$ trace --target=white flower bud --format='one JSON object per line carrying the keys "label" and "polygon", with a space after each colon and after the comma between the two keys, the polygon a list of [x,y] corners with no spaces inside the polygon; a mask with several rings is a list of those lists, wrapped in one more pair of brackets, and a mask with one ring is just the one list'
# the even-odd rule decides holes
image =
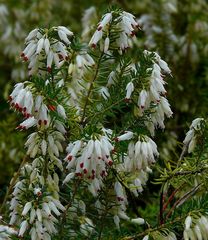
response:
{"label": "white flower bud", "polygon": [[109,37],[107,37],[104,42],[104,53],[108,53],[107,52],[109,48],[109,45],[110,41]]}
{"label": "white flower bud", "polygon": [[58,113],[62,118],[66,119],[66,115],[64,107],[62,105],[58,105],[57,107],[57,111]]}
{"label": "white flower bud", "polygon": [[149,235],[147,235],[141,240],[149,240]]}
{"label": "white flower bud", "polygon": [[18,236],[21,237],[23,237],[24,234],[27,229],[28,225],[28,224],[27,220],[25,220],[21,223],[20,228]]}
{"label": "white flower bud", "polygon": [[46,38],[44,42],[44,47],[46,55],[48,55],[50,47],[50,43],[48,38]]}
{"label": "white flower bud", "polygon": [[32,206],[32,203],[31,202],[27,202],[24,207],[23,211],[22,212],[22,216],[24,216],[28,213]]}
{"label": "white flower bud", "polygon": [[45,42],[44,38],[43,38],[39,39],[39,40],[37,44],[36,54],[38,54],[42,51],[44,44],[44,40]]}
{"label": "white flower bud", "polygon": [[136,224],[141,225],[145,223],[144,219],[142,218],[134,218],[136,219],[131,219],[131,222]]}
{"label": "white flower bud", "polygon": [[73,173],[69,173],[66,177],[63,182],[63,184],[67,183],[72,179],[74,178],[75,174],[76,173],[71,172]]}
{"label": "white flower bud", "polygon": [[185,220],[185,229],[189,229],[190,228],[192,223],[192,219],[191,216],[187,216]]}

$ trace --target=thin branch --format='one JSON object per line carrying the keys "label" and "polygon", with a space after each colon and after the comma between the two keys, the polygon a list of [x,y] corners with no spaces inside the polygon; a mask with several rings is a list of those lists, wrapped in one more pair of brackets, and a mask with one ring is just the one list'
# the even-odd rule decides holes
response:
{"label": "thin branch", "polygon": [[93,85],[98,75],[100,65],[101,61],[102,58],[104,53],[102,52],[98,60],[98,62],[95,72],[95,74],[90,84],[87,95],[85,103],[83,110],[83,114],[81,120],[81,124],[83,124],[85,119],[86,111],[89,100],[93,87]]}
{"label": "thin branch", "polygon": [[167,228],[167,226],[172,225],[173,225],[178,222],[182,222],[180,221],[184,219],[188,216],[182,216],[184,217],[179,217],[174,219],[174,220],[169,222],[156,227],[151,229],[151,228],[144,231],[144,232],[137,234],[136,234],[132,236],[122,238],[119,240],[130,240],[141,239],[138,237],[142,237],[149,234],[150,233],[161,230],[162,229]]}
{"label": "thin branch", "polygon": [[190,191],[185,194],[179,199],[175,202],[173,206],[168,213],[166,217],[166,219],[170,217],[172,213],[175,209],[175,208],[180,206],[181,205],[189,198],[194,194],[195,194],[201,185],[200,183],[199,185],[198,185],[190,190]]}

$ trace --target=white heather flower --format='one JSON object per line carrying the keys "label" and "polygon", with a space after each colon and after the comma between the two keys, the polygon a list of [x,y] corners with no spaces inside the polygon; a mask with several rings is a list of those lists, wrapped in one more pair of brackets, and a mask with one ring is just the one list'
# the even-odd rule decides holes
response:
{"label": "white heather flower", "polygon": [[147,235],[141,240],[149,240],[149,235]]}
{"label": "white heather flower", "polygon": [[147,97],[148,97],[148,95],[147,91],[143,89],[140,93],[138,100],[138,106],[142,109],[144,109]]}
{"label": "white heather flower", "polygon": [[[130,39],[134,36],[137,29],[138,29],[138,25],[136,21],[135,22],[135,17],[131,14],[124,11],[119,13],[113,12],[108,13],[105,14],[99,24],[96,31],[92,37],[89,43],[90,46],[95,47],[100,40],[100,44],[101,46],[105,45],[103,49],[105,53],[109,50],[110,39],[108,39],[108,36],[111,29],[110,28],[111,25],[115,25],[115,26],[118,31],[118,38],[116,39],[116,43],[118,50],[122,52],[124,50],[130,47],[131,45],[131,41]],[[103,39],[102,39],[104,34],[103,33],[107,34],[107,38]]]}
{"label": "white heather flower", "polygon": [[69,173],[65,178],[63,182],[63,184],[67,183],[72,179],[75,177],[75,173],[71,172],[73,173]]}
{"label": "white heather flower", "polygon": [[61,143],[64,139],[62,133],[57,133],[59,132],[55,131],[50,133],[46,139],[42,139],[42,135],[39,135],[38,132],[33,133],[29,135],[27,140],[25,144],[25,146],[27,149],[27,154],[34,157],[36,156],[38,152],[42,152],[43,156],[45,156],[47,152],[51,157],[54,157],[54,155],[58,157],[59,156],[59,152],[63,152],[63,149]]}
{"label": "white heather flower", "polygon": [[196,235],[198,240],[203,240],[202,234],[199,226],[197,225],[195,225],[194,228],[195,235]]}
{"label": "white heather flower", "polygon": [[19,232],[18,236],[20,237],[24,237],[23,236],[28,227],[28,223],[27,220],[25,220],[21,223]]}
{"label": "white heather flower", "polygon": [[40,38],[37,43],[36,55],[37,54],[39,54],[42,50],[44,46],[44,40],[45,42],[44,38]]}
{"label": "white heather flower", "polygon": [[188,153],[194,152],[193,151],[197,143],[197,138],[196,140],[197,135],[197,131],[201,130],[202,125],[204,121],[204,118],[195,118],[197,119],[193,120],[189,130],[186,134],[186,136],[183,142],[184,144],[188,146]]}
{"label": "white heather flower", "polygon": [[24,216],[28,213],[32,206],[32,203],[31,202],[27,202],[24,207],[23,211],[22,212],[22,216]]}
{"label": "white heather flower", "polygon": [[11,93],[9,97],[10,105],[20,112],[24,115],[24,117],[28,118],[32,116],[33,104],[34,106],[33,96],[29,87],[24,88],[24,84],[23,83],[19,84],[16,84],[14,89],[12,93]]}
{"label": "white heather flower", "polygon": [[190,228],[192,223],[192,219],[191,216],[187,216],[185,220],[185,228],[186,230]]}
{"label": "white heather flower", "polygon": [[122,135],[121,135],[114,140],[119,141],[129,140],[133,138],[133,132],[129,131],[127,131]]}
{"label": "white heather flower", "polygon": [[84,220],[84,224],[83,222],[80,226],[80,230],[83,235],[88,236],[91,234],[92,234],[92,233],[94,229],[94,225],[91,219],[85,217]]}
{"label": "white heather flower", "polygon": [[43,100],[41,95],[38,95],[35,100],[35,112],[39,112],[40,110],[41,105]]}
{"label": "white heather flower", "polygon": [[142,169],[146,169],[148,166],[155,162],[155,157],[158,157],[159,155],[158,150],[157,152],[157,147],[155,143],[152,139],[147,136],[142,136],[144,137],[140,137],[138,141],[134,144],[134,142],[130,142],[128,148],[128,153],[124,160],[124,165],[126,170],[129,171],[133,171]]}
{"label": "white heather flower", "polygon": [[109,37],[107,37],[104,42],[104,53],[107,53],[109,48],[110,41]]}
{"label": "white heather flower", "polygon": [[139,225],[143,225],[145,222],[143,218],[134,218],[136,219],[131,219],[131,222]]}
{"label": "white heather flower", "polygon": [[118,215],[114,215],[113,219],[115,224],[118,230],[119,228],[120,230],[120,217],[119,219]]}
{"label": "white heather flower", "polygon": [[118,180],[116,183],[115,181],[114,188],[116,195],[118,201],[124,201],[125,197],[126,198],[124,194],[123,188],[121,184],[120,182],[119,184]]}
{"label": "white heather flower", "polygon": [[96,31],[92,37],[92,38],[89,43],[89,45],[90,45],[95,48],[97,44],[101,39],[103,35],[103,32],[101,31],[96,30]]}
{"label": "white heather flower", "polygon": [[101,22],[98,24],[98,26],[97,30],[99,31],[103,29],[107,24],[111,22],[112,18],[112,13],[108,13],[104,15]]}
{"label": "white heather flower", "polygon": [[17,128],[17,129],[21,129],[25,130],[36,125],[37,125],[37,120],[33,117],[29,117],[29,118],[22,122]]}
{"label": "white heather flower", "polygon": [[32,40],[37,34],[39,30],[37,27],[36,29],[32,30],[28,35],[25,40],[28,41]]}
{"label": "white heather flower", "polygon": [[109,87],[115,83],[116,72],[114,71],[113,71],[109,74],[108,78],[107,87]]}
{"label": "white heather flower", "polygon": [[50,48],[50,42],[48,38],[45,38],[44,43],[44,48],[46,55],[48,55]]}
{"label": "white heather flower", "polygon": [[44,104],[42,104],[38,113],[38,118],[37,116],[38,124],[41,125],[47,125],[49,121],[48,114],[48,107]]}
{"label": "white heather flower", "polygon": [[134,90],[134,86],[133,82],[129,82],[126,87],[126,95],[125,99],[128,100],[130,99],[132,94]]}
{"label": "white heather flower", "polygon": [[[60,68],[66,59],[68,55],[67,51],[66,46],[70,44],[69,38],[74,34],[62,25],[57,27],[53,27],[49,30],[45,29],[36,29],[30,32],[26,40],[26,46],[21,55],[24,61],[29,61],[29,74],[31,75],[35,73],[40,69],[38,65],[43,65],[43,60],[47,59],[47,68],[49,72],[51,72],[51,68],[54,61],[56,68]],[[52,36],[48,35],[48,32],[57,32],[59,37],[60,38],[56,39]]]}
{"label": "white heather flower", "polygon": [[71,43],[68,38],[66,33],[61,29],[58,28],[58,34],[61,40],[63,41],[68,45]]}
{"label": "white heather flower", "polygon": [[51,67],[53,60],[54,56],[52,51],[50,49],[49,52],[47,56],[47,68],[48,72],[51,72]]}
{"label": "white heather flower", "polygon": [[72,31],[71,31],[67,28],[64,26],[58,26],[58,29],[57,27],[58,31],[62,31],[63,32],[67,35],[69,36],[73,36],[74,35]]}
{"label": "white heather flower", "polygon": [[110,94],[107,87],[101,87],[99,90],[99,92],[104,99],[107,100],[110,96]]}
{"label": "white heather flower", "polygon": [[0,225],[0,239],[3,240],[8,240],[12,239],[12,235],[17,235],[17,231],[13,228],[6,225]]}
{"label": "white heather flower", "polygon": [[62,105],[58,105],[57,107],[57,111],[60,116],[64,119],[66,119],[66,115],[64,107]]}

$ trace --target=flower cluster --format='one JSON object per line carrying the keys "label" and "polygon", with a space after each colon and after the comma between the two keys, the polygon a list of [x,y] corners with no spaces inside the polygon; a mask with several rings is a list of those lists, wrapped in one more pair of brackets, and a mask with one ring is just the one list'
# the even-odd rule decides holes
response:
{"label": "flower cluster", "polygon": [[66,115],[65,110],[63,106],[59,104],[56,105],[58,106],[51,105],[47,106],[44,102],[44,99],[42,95],[37,95],[34,100],[34,95],[36,95],[32,93],[32,86],[28,84],[28,86],[24,87],[25,86],[27,82],[23,83],[20,83],[16,84],[14,89],[12,93],[10,94],[9,99],[11,107],[15,108],[17,110],[22,113],[25,118],[27,118],[26,120],[21,123],[18,127],[20,129],[27,129],[31,127],[36,125],[48,127],[50,120],[49,111],[57,111],[57,113],[61,118],[65,119]]}
{"label": "flower cluster", "polygon": [[[135,144],[132,140],[128,146],[128,152],[126,158],[125,156],[124,165],[126,170],[130,172],[134,172],[138,170],[145,169],[150,165],[155,162],[155,157],[156,157],[160,156],[157,150],[157,146],[153,140],[149,137],[145,135],[141,135],[143,136],[139,136],[138,140]],[[128,131],[116,138],[116,141],[121,141],[128,140],[132,139],[134,135],[132,131]]]}
{"label": "flower cluster", "polygon": [[67,164],[66,168],[71,171],[66,177],[65,182],[69,181],[74,176],[85,178],[91,180],[91,185],[90,183],[89,190],[96,196],[98,189],[99,191],[102,184],[102,178],[107,177],[107,167],[109,167],[114,163],[111,157],[111,153],[114,148],[111,143],[110,138],[106,135],[101,135],[99,136],[93,136],[88,140],[78,140],[74,142],[69,144],[67,148],[68,155],[66,156],[65,160]]}
{"label": "flower cluster", "polygon": [[32,116],[32,110],[34,102],[33,97],[31,91],[31,89],[27,87],[25,89],[24,87],[24,83],[17,83],[14,88],[13,92],[10,94],[9,99],[11,106],[13,107],[20,112],[22,112],[25,117],[28,118]]}
{"label": "flower cluster", "polygon": [[[57,224],[57,218],[65,208],[60,202],[58,198],[58,193],[57,193],[59,189],[58,185],[59,179],[57,173],[52,176],[49,174],[45,180],[39,173],[39,169],[35,167],[28,164],[22,169],[23,176],[29,175],[31,177],[29,179],[25,178],[18,181],[14,187],[13,196],[10,207],[11,213],[10,225],[13,225],[15,223],[20,223],[20,228],[18,234],[19,237],[23,237],[26,232],[29,232],[32,240],[43,239],[51,239],[51,235],[57,232],[56,231],[55,224]],[[46,192],[49,191],[50,195]]]}
{"label": "flower cluster", "polygon": [[186,134],[186,136],[183,142],[188,148],[188,153],[194,152],[193,151],[195,147],[197,142],[197,138],[199,134],[198,134],[202,128],[203,125],[205,121],[204,118],[196,118],[196,119],[192,121],[192,123],[190,127],[190,129]]}
{"label": "flower cluster", "polygon": [[59,157],[59,153],[62,152],[63,152],[63,148],[61,144],[61,142],[65,140],[65,139],[62,133],[58,131],[54,131],[52,132],[46,136],[43,132],[42,134],[39,132],[35,132],[29,135],[27,140],[25,144],[25,146],[27,149],[27,156],[28,154],[31,158],[35,158],[37,154],[44,156],[47,154],[53,159],[56,157]]}
{"label": "flower cluster", "polygon": [[[164,85],[166,84],[163,78],[163,73],[170,74],[171,72],[166,62],[160,58],[160,57],[157,53],[144,50],[144,57],[148,58],[152,56],[152,67],[146,69],[146,73],[150,76],[145,79],[143,85],[142,83],[141,89],[135,89],[135,85],[134,81],[137,81],[137,77],[133,80],[128,83],[126,87],[126,100],[129,100],[135,96],[140,96],[137,98],[138,112],[139,117],[144,114],[144,111],[150,108],[151,104],[154,104],[154,109],[152,109],[152,113],[150,117],[150,121],[146,122],[146,124],[152,135],[154,135],[154,127],[158,126],[161,128],[165,128],[164,122],[165,114],[168,118],[172,116],[172,112],[170,108],[170,105],[167,99],[165,98],[166,92]],[[137,68],[134,66],[132,66],[132,70],[136,73],[136,77],[139,72],[137,74]]]}
{"label": "flower cluster", "polygon": [[[126,211],[128,203],[126,192],[125,190],[119,181],[116,181],[111,188],[107,190],[110,191],[111,201],[108,201],[110,215],[113,215],[113,219],[117,229],[120,229],[120,221],[123,220],[128,221],[135,224],[140,224],[138,225],[144,224],[144,219],[142,218],[135,218],[131,219],[126,213]],[[95,203],[95,207],[97,210],[99,214],[103,214],[103,213],[105,210],[105,203],[101,200],[98,199]]]}
{"label": "flower cluster", "polygon": [[159,155],[158,151],[157,150],[157,146],[153,140],[147,136],[140,136],[138,141],[135,144],[132,140],[129,144],[128,147],[128,153],[124,161],[126,171],[132,172],[143,169],[144,170],[149,166],[155,162],[155,157],[158,157]]}
{"label": "flower cluster", "polygon": [[92,37],[89,43],[89,45],[95,48],[99,41],[103,52],[107,53],[110,47],[110,43],[111,39],[110,40],[109,35],[110,31],[112,31],[117,32],[118,36],[117,35],[116,41],[113,47],[119,49],[121,53],[125,50],[131,46],[131,38],[136,35],[135,34],[135,33],[138,29],[138,24],[135,20],[135,17],[131,14],[125,11],[117,12],[111,11],[113,12],[106,13],[98,24],[97,30],[96,31]]}
{"label": "flower cluster", "polygon": [[11,236],[13,235],[17,235],[17,231],[13,228],[6,225],[0,225],[0,239],[3,240],[8,240],[12,239]]}
{"label": "flower cluster", "polygon": [[208,237],[208,231],[207,227],[208,225],[208,217],[203,215],[202,216],[193,222],[193,218],[191,216],[187,216],[185,220],[185,228],[183,234],[184,240],[185,240],[194,239],[192,240],[207,239]]}
{"label": "flower cluster", "polygon": [[30,62],[28,67],[30,71],[29,70],[29,74],[32,75],[38,71],[39,65],[42,60],[45,60],[46,55],[46,61],[47,69],[50,73],[53,61],[58,69],[60,68],[64,62],[68,57],[68,53],[66,47],[71,44],[69,37],[73,37],[73,33],[64,26],[59,26],[57,27],[53,27],[50,29],[40,29],[36,28],[29,33],[26,39],[26,46],[21,55],[24,61],[29,61]]}

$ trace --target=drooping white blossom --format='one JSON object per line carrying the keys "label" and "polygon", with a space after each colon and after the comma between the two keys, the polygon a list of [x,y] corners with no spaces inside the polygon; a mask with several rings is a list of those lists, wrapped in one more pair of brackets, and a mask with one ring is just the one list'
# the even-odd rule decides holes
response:
{"label": "drooping white blossom", "polygon": [[195,118],[197,119],[193,120],[189,130],[186,134],[186,136],[183,142],[188,148],[188,153],[194,152],[193,151],[197,143],[197,133],[201,130],[205,120],[203,119],[205,118]]}
{"label": "drooping white blossom", "polygon": [[[47,63],[45,67],[47,68],[48,72],[51,72],[51,69],[53,62],[57,68],[60,68],[65,60],[68,58],[68,53],[66,47],[71,43],[69,39],[73,36],[73,33],[64,26],[60,26],[56,27],[52,27],[50,30],[40,29],[37,28],[31,31],[26,38],[26,48],[22,51],[21,56],[24,61],[29,61],[29,74],[32,75],[36,73],[41,65],[42,59],[47,59]],[[48,32],[57,32],[59,39],[55,39],[52,34],[48,36]]]}
{"label": "drooping white blossom", "polygon": [[158,157],[159,153],[158,153],[156,144],[155,143],[152,139],[147,136],[141,136],[137,142],[135,144],[132,140],[129,144],[128,147],[128,151],[127,156],[126,156],[124,161],[125,169],[128,171],[133,171],[144,169],[144,170],[149,166],[155,162],[155,158]]}
{"label": "drooping white blossom", "polygon": [[103,50],[106,54],[111,46],[111,40],[108,36],[103,39],[103,38],[107,31],[109,33],[111,29],[111,25],[115,27],[117,29],[118,33],[118,37],[115,42],[114,44],[115,44],[120,53],[125,50],[131,46],[131,39],[134,37],[135,33],[138,29],[138,24],[135,20],[135,19],[134,15],[124,11],[119,12],[119,13],[112,11],[113,12],[106,13],[98,24],[97,30],[96,30],[89,43],[89,45],[95,48],[100,41],[102,46],[103,44]]}

